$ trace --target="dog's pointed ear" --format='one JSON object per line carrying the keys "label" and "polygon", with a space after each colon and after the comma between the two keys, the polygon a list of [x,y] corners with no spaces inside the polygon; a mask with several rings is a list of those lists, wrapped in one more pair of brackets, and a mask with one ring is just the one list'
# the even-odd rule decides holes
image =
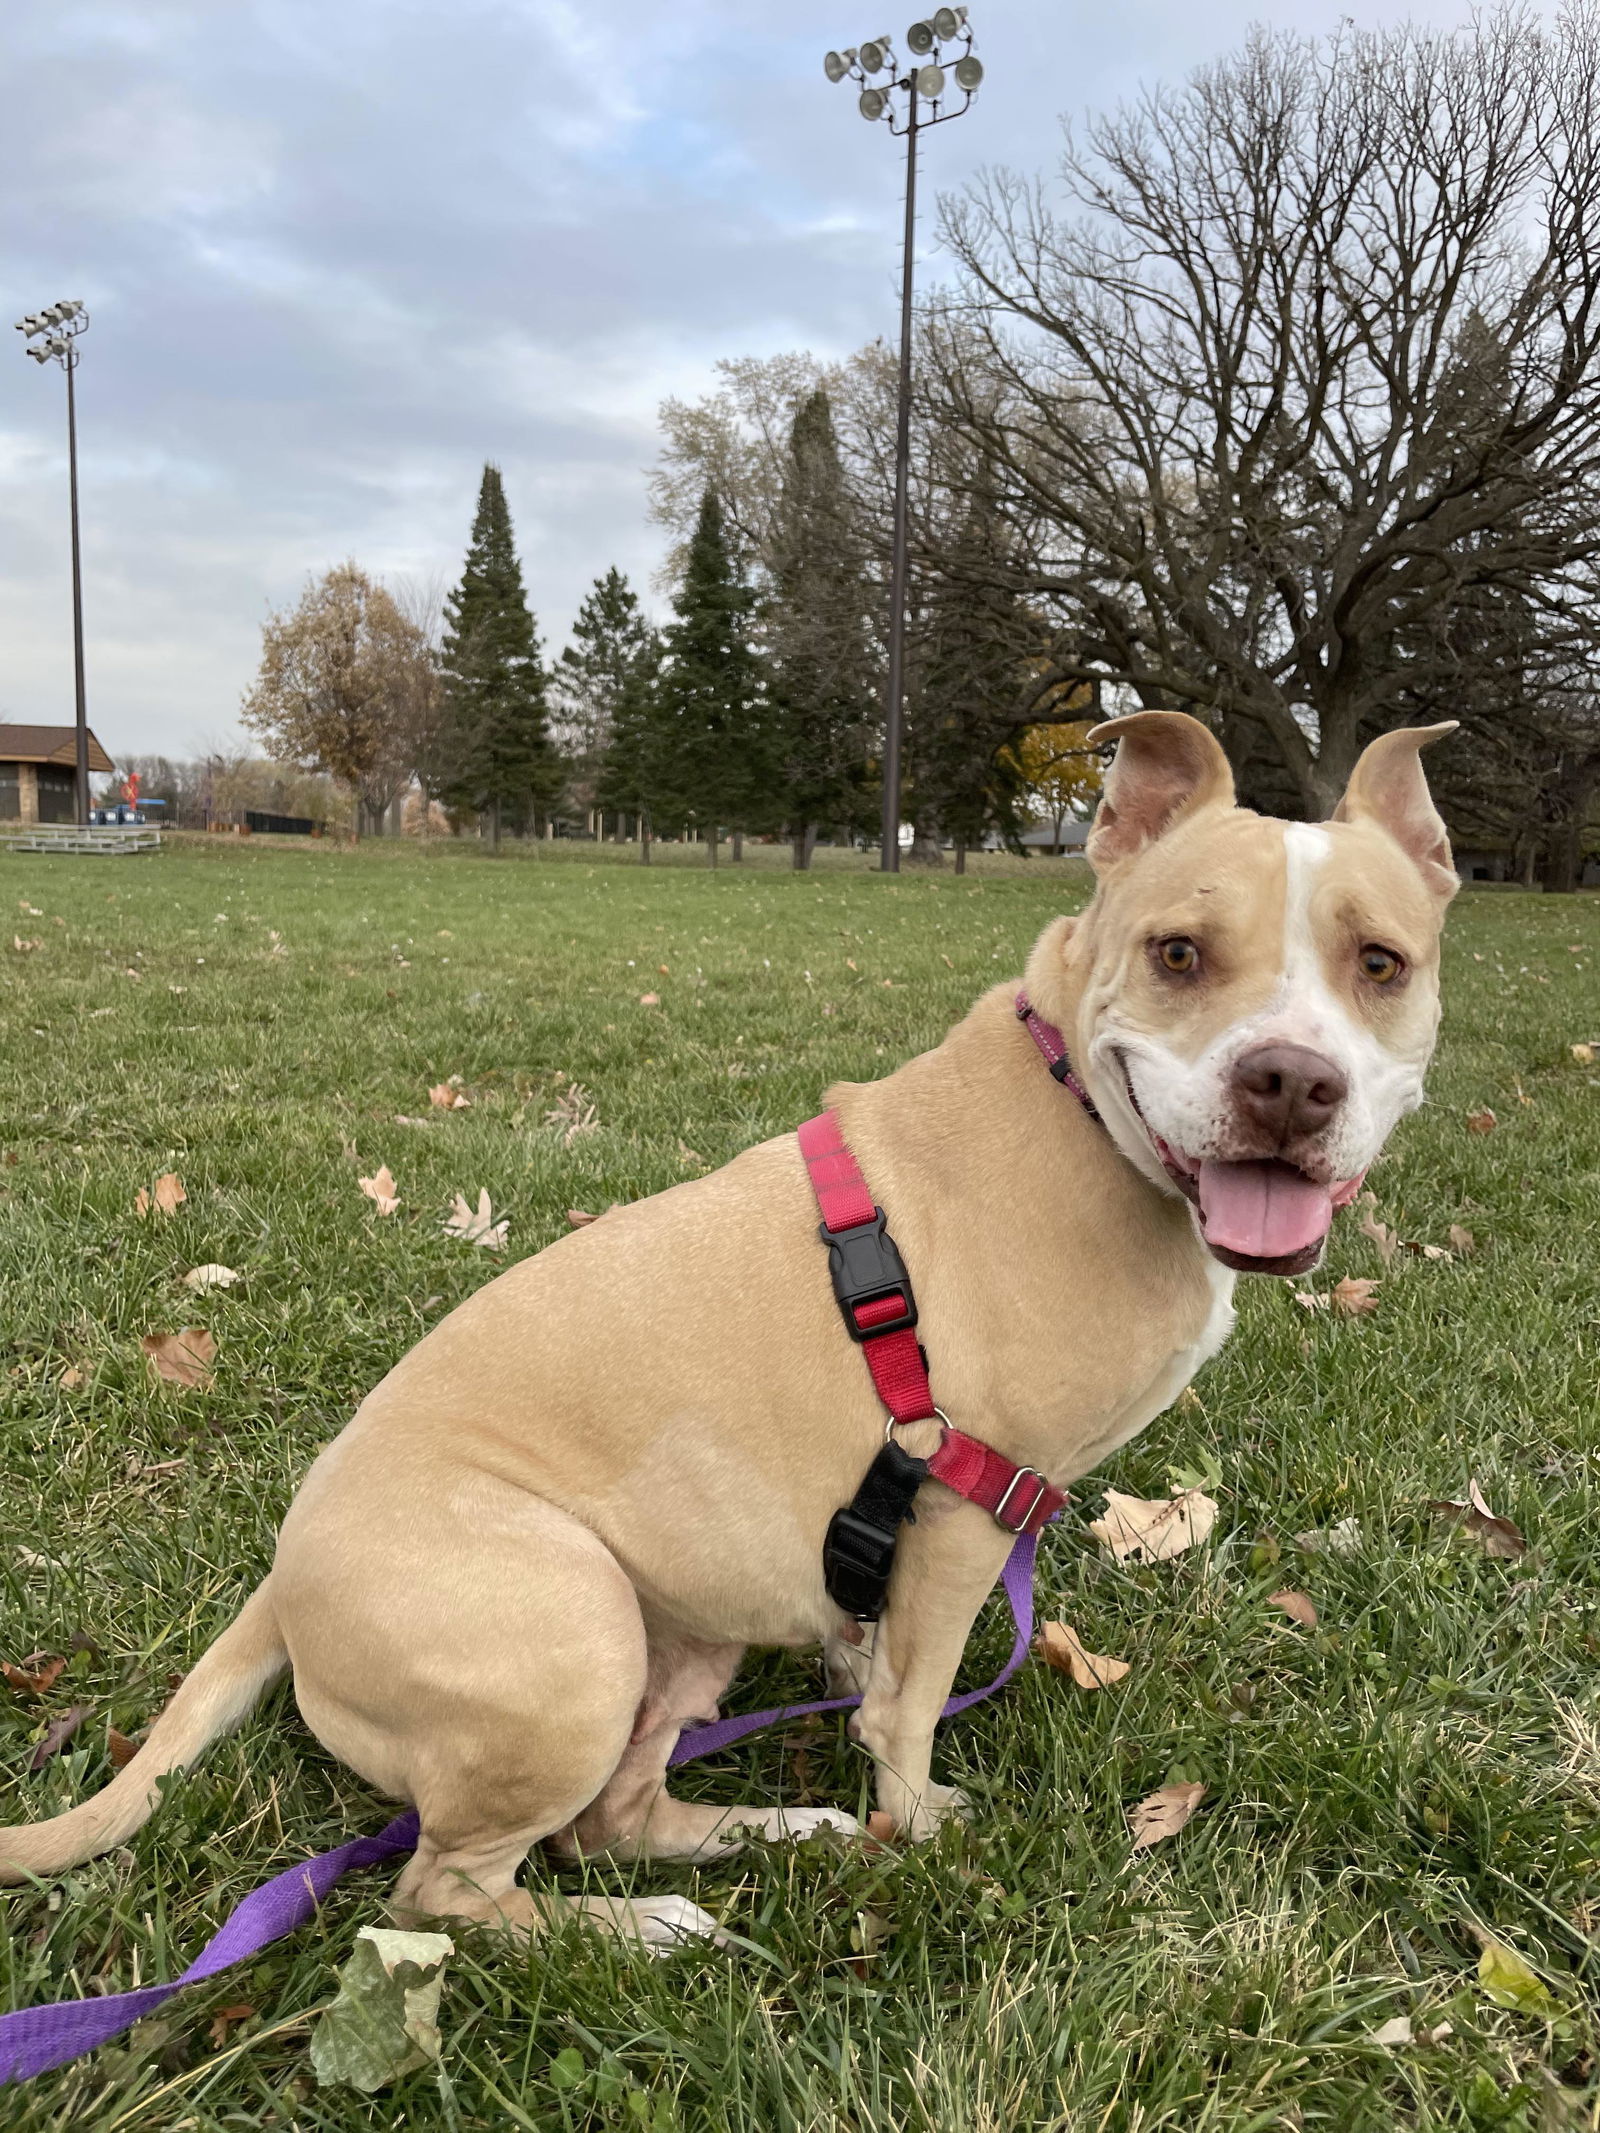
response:
{"label": "dog's pointed ear", "polygon": [[1447,901],[1459,887],[1445,825],[1434,806],[1420,762],[1420,751],[1456,730],[1459,722],[1449,721],[1426,727],[1396,728],[1372,741],[1359,758],[1332,819],[1340,823],[1370,822],[1386,831],[1412,859],[1435,894]]}
{"label": "dog's pointed ear", "polygon": [[1235,798],[1232,772],[1221,746],[1206,725],[1184,713],[1148,711],[1111,720],[1091,728],[1091,741],[1118,740],[1117,753],[1105,777],[1102,795],[1086,845],[1086,855],[1097,873],[1131,857],[1178,821],[1205,807],[1233,807]]}

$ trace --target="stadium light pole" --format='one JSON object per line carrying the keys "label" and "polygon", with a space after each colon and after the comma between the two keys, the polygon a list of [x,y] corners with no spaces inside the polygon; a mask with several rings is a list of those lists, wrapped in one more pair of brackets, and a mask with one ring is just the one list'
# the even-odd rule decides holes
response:
{"label": "stadium light pole", "polygon": [[[905,41],[912,58],[903,67],[887,36],[825,55],[824,68],[830,82],[853,81],[861,85],[857,108],[868,122],[887,122],[891,133],[906,140],[905,202],[890,601],[888,668],[885,693],[881,871],[898,873],[903,729],[905,617],[908,583],[908,513],[916,178],[918,136],[933,126],[965,114],[985,72],[974,53],[966,6],[941,8],[909,27]],[[963,96],[958,104],[950,100],[951,80]]]}
{"label": "stadium light pole", "polygon": [[88,744],[82,603],[75,405],[75,373],[78,361],[77,339],[89,326],[89,316],[81,300],[64,300],[17,321],[15,328],[26,336],[26,354],[42,366],[55,360],[66,373],[69,453],[69,478],[75,673],[76,800],[79,827],[87,827],[90,819]]}

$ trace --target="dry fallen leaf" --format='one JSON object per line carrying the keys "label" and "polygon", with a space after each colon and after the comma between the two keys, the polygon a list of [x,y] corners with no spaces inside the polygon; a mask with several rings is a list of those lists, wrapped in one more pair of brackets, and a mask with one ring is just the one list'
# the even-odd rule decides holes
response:
{"label": "dry fallen leaf", "polygon": [[1571,1057],[1578,1063],[1585,1065],[1593,1065],[1596,1061],[1597,1054],[1595,1045],[1587,1042],[1578,1042],[1570,1045]]}
{"label": "dry fallen leaf", "polygon": [[1378,2045],[1390,2047],[1412,2044],[1414,2040],[1413,2026],[1409,2018],[1398,2015],[1369,2033],[1369,2041]]}
{"label": "dry fallen leaf", "polygon": [[660,1004],[659,995],[653,992],[647,992],[639,997],[639,1005],[646,1007],[654,1007]]}
{"label": "dry fallen leaf", "polygon": [[139,1750],[139,1744],[108,1723],[107,1732],[107,1754],[113,1768],[119,1771],[134,1759]]}
{"label": "dry fallen leaf", "polygon": [[1485,1554],[1500,1559],[1517,1560],[1527,1553],[1527,1541],[1514,1521],[1492,1512],[1475,1478],[1469,1482],[1469,1497],[1466,1502],[1444,1499],[1429,1501],[1427,1509],[1458,1527],[1479,1544]]}
{"label": "dry fallen leaf", "polygon": [[1280,1609],[1292,1620],[1307,1628],[1312,1628],[1317,1625],[1318,1615],[1314,1604],[1305,1593],[1285,1588],[1269,1596],[1268,1604]]}
{"label": "dry fallen leaf", "polygon": [[1106,1492],[1106,1512],[1103,1518],[1090,1522],[1089,1531],[1110,1550],[1116,1560],[1160,1561],[1179,1555],[1207,1540],[1216,1522],[1219,1506],[1199,1488],[1176,1491],[1167,1500],[1141,1500],[1111,1489]]}
{"label": "dry fallen leaf", "polygon": [[151,1367],[159,1379],[188,1389],[205,1390],[212,1384],[212,1367],[216,1353],[216,1343],[209,1331],[198,1327],[186,1327],[176,1332],[145,1336],[142,1345]]}
{"label": "dry fallen leaf", "polygon": [[134,1211],[141,1219],[147,1217],[152,1207],[161,1214],[170,1216],[186,1201],[187,1195],[181,1180],[176,1173],[168,1172],[157,1179],[152,1193],[141,1187],[135,1197]]}
{"label": "dry fallen leaf", "polygon": [[1377,1245],[1382,1262],[1386,1267],[1392,1262],[1400,1240],[1397,1232],[1378,1218],[1376,1194],[1369,1191],[1362,1194],[1358,1203],[1362,1209],[1359,1230]]}
{"label": "dry fallen leaf", "polygon": [[1480,1134],[1487,1134],[1496,1128],[1498,1121],[1496,1113],[1488,1107],[1483,1107],[1467,1113],[1466,1122],[1469,1131]]}
{"label": "dry fallen leaf", "polygon": [[428,1091],[430,1103],[433,1108],[447,1111],[470,1108],[470,1099],[452,1082],[447,1081],[430,1087]]}
{"label": "dry fallen leaf", "polygon": [[1085,1689],[1096,1689],[1111,1685],[1129,1674],[1131,1663],[1090,1653],[1083,1646],[1077,1634],[1070,1626],[1054,1621],[1043,1621],[1033,1648],[1053,1670],[1069,1674],[1078,1686]]}
{"label": "dry fallen leaf", "polygon": [[1341,1279],[1334,1287],[1331,1293],[1333,1308],[1343,1315],[1353,1317],[1372,1313],[1377,1307],[1376,1293],[1381,1283],[1371,1279],[1347,1276]]}
{"label": "dry fallen leaf", "polygon": [[15,1693],[37,1698],[46,1694],[64,1670],[67,1662],[64,1656],[35,1652],[16,1664],[0,1663],[0,1676]]}
{"label": "dry fallen leaf", "polygon": [[231,1287],[241,1279],[239,1272],[219,1263],[208,1263],[194,1268],[182,1278],[184,1285],[197,1293],[204,1293],[213,1289]]}
{"label": "dry fallen leaf", "polygon": [[453,1199],[451,1215],[444,1220],[443,1227],[447,1234],[496,1252],[504,1249],[509,1223],[508,1218],[495,1222],[488,1191],[484,1187],[480,1192],[476,1212],[471,1208],[463,1195],[457,1193]]}
{"label": "dry fallen leaf", "polygon": [[611,1203],[596,1213],[578,1208],[569,1208],[566,1213],[569,1226],[575,1229],[591,1225],[611,1211],[615,1203]]}
{"label": "dry fallen leaf", "polygon": [[220,2049],[227,2044],[232,2028],[237,2024],[254,2016],[257,2010],[253,2004],[240,2002],[218,2010],[209,2023],[207,2035],[214,2049]]}
{"label": "dry fallen leaf", "polygon": [[359,1189],[374,1202],[377,1212],[381,1216],[390,1216],[396,1212],[400,1203],[394,1180],[386,1163],[379,1168],[374,1176],[365,1176],[358,1178]]}
{"label": "dry fallen leaf", "polygon": [[89,1714],[90,1705],[75,1705],[51,1721],[34,1750],[28,1766],[30,1773],[38,1773],[49,1760],[61,1751]]}
{"label": "dry fallen leaf", "polygon": [[58,1382],[63,1389],[77,1389],[85,1382],[85,1373],[79,1366],[71,1365],[61,1371]]}
{"label": "dry fallen leaf", "polygon": [[1463,1256],[1470,1256],[1476,1250],[1476,1240],[1473,1231],[1460,1225],[1452,1224],[1447,1232],[1451,1248],[1457,1253]]}
{"label": "dry fallen leaf", "polygon": [[1325,1529],[1301,1532],[1295,1536],[1296,1546],[1305,1552],[1314,1554],[1324,1552],[1337,1555],[1348,1555],[1357,1552],[1363,1544],[1363,1533],[1357,1518],[1348,1517]]}
{"label": "dry fallen leaf", "polygon": [[1153,1792],[1131,1809],[1128,1816],[1132,1837],[1132,1849],[1136,1851],[1147,1848],[1180,1832],[1192,1818],[1207,1790],[1205,1784],[1196,1782],[1170,1785]]}
{"label": "dry fallen leaf", "polygon": [[[576,1137],[597,1130],[599,1124],[597,1107],[582,1084],[575,1081],[564,1088],[551,1109],[545,1114],[544,1123],[562,1132],[563,1145],[570,1146]],[[565,1080],[564,1076],[557,1075],[558,1081]]]}
{"label": "dry fallen leaf", "polygon": [[1303,1308],[1309,1311],[1322,1310],[1328,1308],[1329,1298],[1326,1293],[1307,1290],[1293,1292],[1293,1300]]}

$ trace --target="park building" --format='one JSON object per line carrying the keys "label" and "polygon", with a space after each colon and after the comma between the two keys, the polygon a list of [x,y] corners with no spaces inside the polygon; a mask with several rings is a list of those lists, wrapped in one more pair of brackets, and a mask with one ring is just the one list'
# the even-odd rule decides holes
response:
{"label": "park building", "polygon": [[[76,735],[74,727],[0,723],[0,821],[72,825],[78,821],[76,793]],[[91,772],[108,773],[115,767],[91,730],[88,736],[88,759]]]}

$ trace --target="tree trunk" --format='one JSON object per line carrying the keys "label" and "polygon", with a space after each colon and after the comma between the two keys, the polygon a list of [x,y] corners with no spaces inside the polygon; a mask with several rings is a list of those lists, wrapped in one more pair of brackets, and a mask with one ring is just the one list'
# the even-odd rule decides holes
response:
{"label": "tree trunk", "polygon": [[957,837],[954,842],[954,871],[957,876],[962,876],[966,873],[967,845],[965,838]]}
{"label": "tree trunk", "polygon": [[810,871],[817,835],[817,824],[808,822],[794,829],[791,833],[792,867],[796,871]]}
{"label": "tree trunk", "polygon": [[641,864],[651,864],[651,848],[652,842],[651,827],[648,815],[641,812],[638,821],[641,856]]}
{"label": "tree trunk", "polygon": [[743,843],[744,833],[742,829],[735,829],[732,834],[731,845],[731,856],[733,863],[738,864],[743,862]]}
{"label": "tree trunk", "polygon": [[1546,893],[1566,894],[1576,892],[1582,872],[1582,849],[1585,812],[1575,812],[1550,826],[1546,839],[1541,884]]}
{"label": "tree trunk", "polygon": [[711,869],[715,870],[719,863],[720,825],[714,824],[710,828],[707,841],[708,845],[708,858]]}
{"label": "tree trunk", "polygon": [[913,814],[914,831],[913,842],[906,855],[909,864],[942,868],[944,863],[941,839],[936,821],[926,812],[918,811]]}
{"label": "tree trunk", "polygon": [[495,799],[491,808],[491,847],[497,854],[500,846],[501,830],[501,813],[499,800]]}

